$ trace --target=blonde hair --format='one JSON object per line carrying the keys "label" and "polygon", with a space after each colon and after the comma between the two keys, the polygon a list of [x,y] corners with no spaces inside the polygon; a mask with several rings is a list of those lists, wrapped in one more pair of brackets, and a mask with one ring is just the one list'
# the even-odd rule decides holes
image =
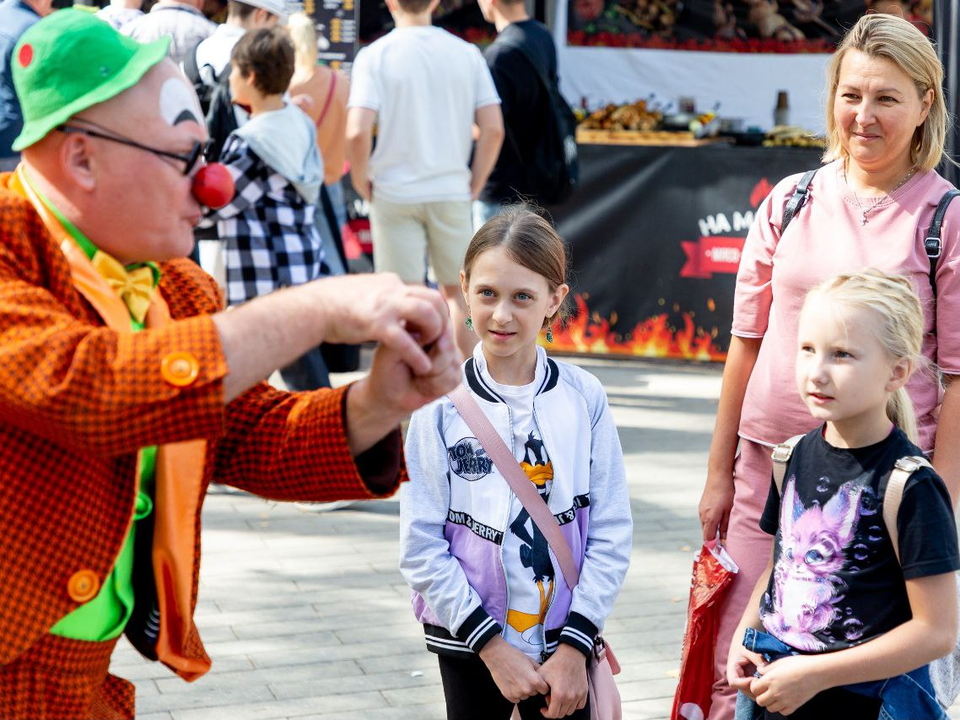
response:
{"label": "blonde hair", "polygon": [[933,90],[933,100],[927,118],[916,130],[910,148],[912,164],[920,171],[933,170],[943,157],[949,117],[942,90],[944,71],[933,45],[917,28],[903,18],[886,14],[869,14],[863,16],[845,36],[828,64],[826,76],[828,92],[826,107],[827,146],[823,158],[825,162],[847,158],[834,117],[834,107],[842,61],[849,50],[857,50],[872,58],[884,58],[891,61],[912,79],[921,100],[928,90]]}
{"label": "blonde hair", "polygon": [[[915,370],[926,370],[928,362],[922,352],[924,333],[924,317],[921,303],[910,280],[906,277],[885,274],[874,269],[859,273],[842,274],[813,288],[806,296],[821,295],[839,306],[870,311],[876,318],[876,337],[892,359],[910,359]],[[907,392],[905,384],[889,396],[886,409],[887,416],[916,444],[919,440],[916,418],[912,402]]]}
{"label": "blonde hair", "polygon": [[296,68],[311,68],[316,65],[318,56],[317,45],[318,39],[315,25],[313,20],[303,13],[293,13],[287,19],[286,28],[294,47]]}

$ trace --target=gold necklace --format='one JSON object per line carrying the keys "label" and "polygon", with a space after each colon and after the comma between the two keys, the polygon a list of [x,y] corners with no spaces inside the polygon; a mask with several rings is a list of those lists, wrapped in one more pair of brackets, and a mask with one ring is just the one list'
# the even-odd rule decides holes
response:
{"label": "gold necklace", "polygon": [[860,212],[860,223],[863,227],[868,221],[867,215],[871,212],[890,200],[892,194],[906,183],[916,172],[916,167],[910,169],[906,175],[895,185],[889,193],[880,197],[875,200],[865,208],[861,204],[860,199],[849,183],[846,171],[843,175],[848,188],[852,194]]}

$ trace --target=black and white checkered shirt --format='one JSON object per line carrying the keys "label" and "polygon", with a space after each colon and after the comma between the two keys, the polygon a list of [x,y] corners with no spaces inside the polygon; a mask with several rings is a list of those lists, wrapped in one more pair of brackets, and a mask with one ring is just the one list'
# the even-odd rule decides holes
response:
{"label": "black and white checkered shirt", "polygon": [[305,283],[321,275],[323,255],[322,242],[315,224],[315,205],[307,203],[287,179],[274,171],[238,135],[230,135],[219,160],[228,167],[236,186],[236,194],[231,203],[216,211],[210,211],[202,224],[208,226],[216,222],[219,239],[225,241],[226,293],[228,305],[235,305],[255,297],[267,294],[281,287]]}

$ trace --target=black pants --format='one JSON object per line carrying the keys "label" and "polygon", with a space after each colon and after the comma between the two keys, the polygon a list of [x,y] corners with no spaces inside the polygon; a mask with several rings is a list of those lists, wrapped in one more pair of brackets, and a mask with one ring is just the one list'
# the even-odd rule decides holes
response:
{"label": "black pants", "polygon": [[[514,704],[503,697],[486,666],[478,656],[471,656],[463,659],[438,655],[439,665],[446,702],[448,720],[509,720]],[[534,696],[518,703],[522,720],[544,720],[540,710],[546,706],[546,696]],[[571,720],[590,720],[589,704],[567,717]]]}

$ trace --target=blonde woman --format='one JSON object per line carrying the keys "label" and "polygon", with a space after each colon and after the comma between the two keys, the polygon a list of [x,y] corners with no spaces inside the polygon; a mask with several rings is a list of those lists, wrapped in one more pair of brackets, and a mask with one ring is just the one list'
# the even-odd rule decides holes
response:
{"label": "blonde woman", "polygon": [[324,266],[331,274],[339,274],[346,270],[339,230],[347,220],[340,180],[344,173],[346,108],[350,84],[346,75],[318,63],[318,38],[313,20],[304,14],[296,13],[288,17],[287,28],[295,49],[295,71],[288,93],[316,124],[317,142],[324,164],[324,187],[326,198],[321,195],[317,208],[317,225],[324,242],[325,253]]}
{"label": "blonde woman", "polygon": [[935,271],[936,298],[923,241],[939,199],[952,186],[933,170],[944,156],[944,139],[948,115],[942,94],[943,68],[930,42],[910,23],[893,15],[864,15],[843,40],[828,66],[826,116],[829,143],[822,166],[813,178],[808,198],[782,234],[784,212],[801,176],[784,178],[761,205],[745,245],[737,279],[732,333],[704,490],[699,509],[704,538],[721,535],[741,570],[726,598],[718,636],[716,675],[710,720],[729,720],[734,714],[735,694],[726,681],[725,663],[731,638],[769,555],[770,539],[758,526],[771,481],[771,447],[816,426],[795,388],[793,365],[800,309],[807,290],[834,275],[871,268],[910,278],[924,306],[924,356],[943,370],[945,393],[932,373],[917,373],[906,387],[916,409],[920,447],[931,456],[956,504],[960,473],[960,385],[950,383],[960,372],[960,282],[956,270],[960,262],[960,200],[948,208],[942,234],[943,250]]}
{"label": "blonde woman", "polygon": [[295,72],[288,91],[291,96],[308,95],[312,102],[301,106],[317,125],[317,141],[325,166],[324,183],[329,186],[339,182],[342,176],[345,159],[345,140],[346,106],[349,93],[349,81],[344,74],[318,64],[317,35],[313,20],[300,12],[288,17],[287,28],[295,49]]}

